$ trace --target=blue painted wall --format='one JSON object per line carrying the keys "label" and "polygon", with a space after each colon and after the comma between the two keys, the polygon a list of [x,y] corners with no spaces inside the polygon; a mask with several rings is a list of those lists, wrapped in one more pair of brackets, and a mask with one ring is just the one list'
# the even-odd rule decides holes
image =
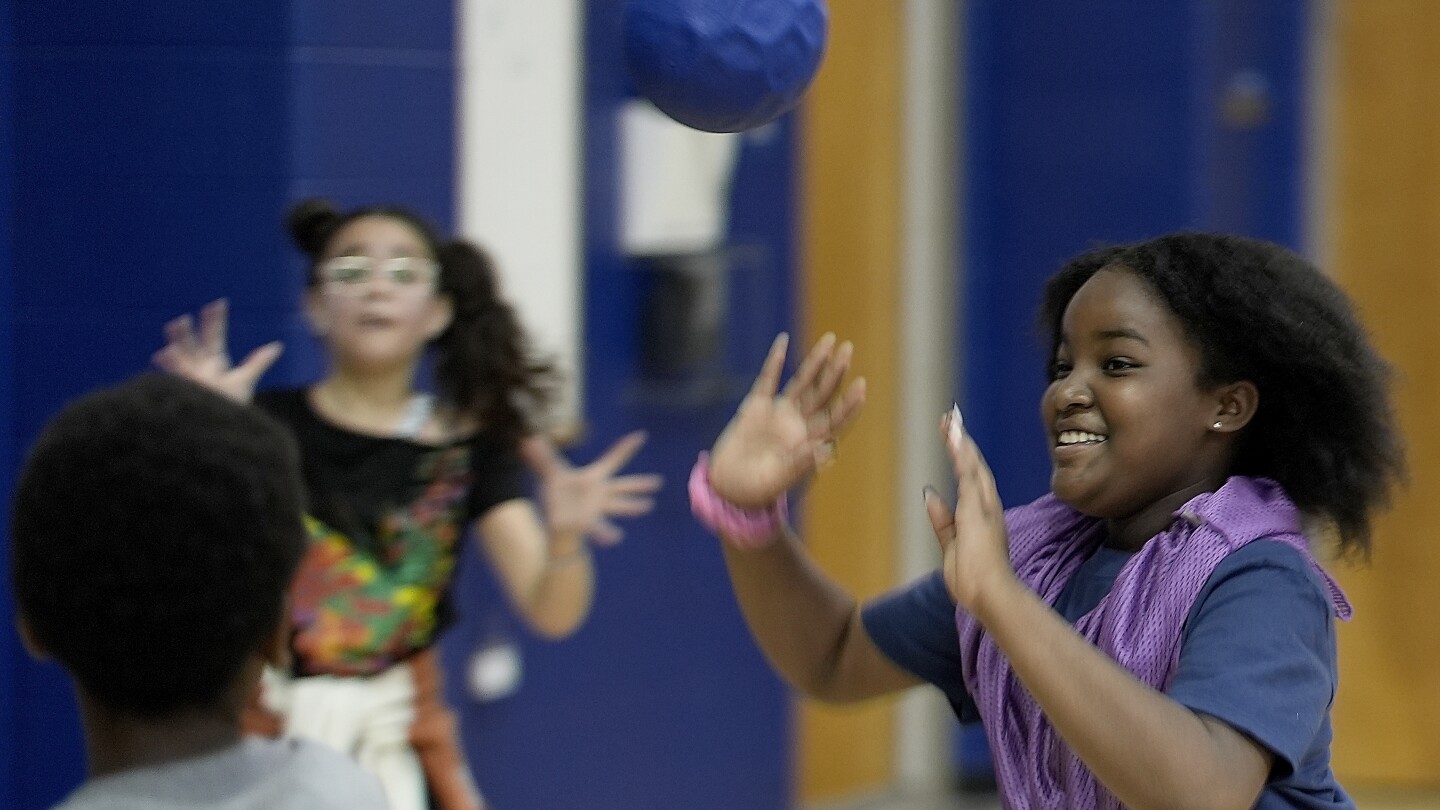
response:
{"label": "blue painted wall", "polygon": [[[15,266],[13,259],[12,204],[15,182],[13,163],[13,58],[2,58],[0,62],[0,493],[12,492],[18,458],[15,439],[14,330],[13,287]],[[19,745],[12,731],[16,726],[18,666],[22,656],[17,636],[0,627],[0,798],[17,796],[19,769]],[[4,2],[0,7],[0,47],[7,54],[12,52],[14,43],[14,24],[11,6]],[[12,604],[9,571],[9,554],[0,555],[0,606]],[[0,537],[8,537],[10,508],[2,508],[0,512]],[[8,618],[9,609],[0,607],[0,617]]]}
{"label": "blue painted wall", "polygon": [[[368,0],[262,0],[223,7],[174,1],[132,7],[99,0],[72,2],[62,16],[39,4],[0,1],[0,426],[4,492],[11,490],[16,452],[28,446],[47,416],[72,396],[146,368],[165,320],[222,295],[232,299],[232,344],[238,352],[278,336],[288,349],[266,383],[294,384],[319,374],[319,355],[298,318],[301,263],[280,226],[285,206],[299,197],[322,193],[345,205],[382,200],[410,205],[448,227],[454,220],[455,52],[452,0],[397,4]],[[670,484],[655,515],[630,526],[626,544],[599,557],[600,590],[594,617],[576,638],[557,644],[534,641],[516,627],[478,557],[466,558],[459,587],[464,618],[446,640],[446,659],[458,669],[492,632],[508,634],[522,646],[527,671],[521,692],[497,703],[475,704],[452,678],[466,743],[481,785],[500,808],[781,808],[789,805],[790,702],[748,637],[733,601],[717,546],[688,517],[682,483],[696,452],[714,438],[739,399],[735,380],[755,368],[772,334],[792,323],[793,127],[789,122],[751,139],[743,153],[737,183],[733,240],[743,257],[731,275],[733,314],[718,388],[697,399],[668,384],[651,386],[638,377],[639,313],[650,278],[615,246],[616,111],[629,92],[620,61],[619,0],[595,0],[587,26],[585,229],[588,441],[575,452],[585,459],[626,430],[646,426],[653,437],[636,466],[664,472]],[[0,634],[0,806],[31,810],[52,805],[84,775],[81,739],[68,684],[59,668],[25,660],[9,631]],[[0,622],[9,625],[11,602],[6,598]]]}
{"label": "blue painted wall", "polygon": [[[284,20],[276,3],[260,0],[236,16],[189,3],[131,8],[98,1],[70,3],[63,15],[43,3],[4,3],[9,32],[4,56],[10,80],[3,162],[10,170],[3,224],[9,267],[6,400],[14,405],[7,438],[18,448],[27,447],[45,418],[74,394],[145,368],[165,318],[229,290],[251,308],[280,263],[273,212],[284,196]],[[47,807],[72,787],[84,773],[81,739],[68,683],[54,664],[35,665],[19,655],[7,637],[5,650],[14,678],[6,692],[15,709],[3,734],[13,746],[4,763],[14,777],[4,797],[9,808]]]}

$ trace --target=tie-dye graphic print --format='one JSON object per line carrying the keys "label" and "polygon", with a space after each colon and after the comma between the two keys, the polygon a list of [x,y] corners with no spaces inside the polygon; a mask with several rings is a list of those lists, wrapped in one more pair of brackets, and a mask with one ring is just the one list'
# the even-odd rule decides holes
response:
{"label": "tie-dye graphic print", "polygon": [[299,674],[369,675],[382,671],[397,660],[432,643],[437,624],[437,606],[450,583],[456,561],[456,545],[461,535],[464,503],[470,484],[469,447],[460,444],[423,456],[417,479],[428,482],[416,499],[406,506],[388,511],[377,525],[378,554],[357,546],[352,540],[311,516],[305,517],[310,544],[291,591],[291,613],[295,626],[294,648]]}

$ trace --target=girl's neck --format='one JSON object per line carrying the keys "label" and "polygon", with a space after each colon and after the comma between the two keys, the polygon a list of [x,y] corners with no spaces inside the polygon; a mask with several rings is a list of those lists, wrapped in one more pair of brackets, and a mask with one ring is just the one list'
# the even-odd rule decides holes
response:
{"label": "girl's neck", "polygon": [[311,388],[311,404],[329,421],[367,433],[386,434],[394,428],[407,412],[415,393],[413,385],[414,367],[406,367],[379,372],[371,371],[361,374],[337,368]]}
{"label": "girl's neck", "polygon": [[1167,528],[1174,519],[1174,512],[1193,498],[1203,493],[1216,491],[1225,483],[1223,478],[1200,481],[1158,500],[1139,512],[1127,517],[1108,520],[1106,546],[1126,551],[1138,551],[1153,537]]}

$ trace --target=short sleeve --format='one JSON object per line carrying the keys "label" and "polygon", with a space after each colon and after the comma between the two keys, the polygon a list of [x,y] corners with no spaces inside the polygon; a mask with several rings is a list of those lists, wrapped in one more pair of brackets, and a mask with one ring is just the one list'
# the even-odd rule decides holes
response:
{"label": "short sleeve", "polygon": [[1194,711],[1215,717],[1260,743],[1277,757],[1271,778],[1284,778],[1294,773],[1326,724],[1334,693],[1336,651],[1332,607],[1318,578],[1298,551],[1279,543],[1261,540],[1251,543],[1232,554],[1215,569],[1198,598],[1187,623],[1176,675],[1165,693]]}
{"label": "short sleeve", "polygon": [[469,498],[468,518],[472,520],[480,517],[501,502],[528,496],[524,464],[518,453],[518,449],[513,442],[504,442],[489,434],[482,433],[472,440],[471,447],[472,486]]}
{"label": "short sleeve", "polygon": [[862,610],[862,622],[868,634],[880,650],[895,664],[917,677],[938,687],[947,697],[961,722],[978,722],[979,716],[964,686],[957,629],[955,623],[955,604],[948,595],[941,573],[937,571],[868,602]]}

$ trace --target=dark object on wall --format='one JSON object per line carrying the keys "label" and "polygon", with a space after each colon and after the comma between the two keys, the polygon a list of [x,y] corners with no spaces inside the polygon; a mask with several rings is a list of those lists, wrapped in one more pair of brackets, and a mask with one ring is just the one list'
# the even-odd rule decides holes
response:
{"label": "dark object on wall", "polygon": [[728,310],[727,257],[722,250],[701,253],[654,256],[636,259],[648,277],[642,302],[641,327],[641,372],[649,381],[680,381],[704,378],[718,373],[722,367],[725,342],[724,326]]}

